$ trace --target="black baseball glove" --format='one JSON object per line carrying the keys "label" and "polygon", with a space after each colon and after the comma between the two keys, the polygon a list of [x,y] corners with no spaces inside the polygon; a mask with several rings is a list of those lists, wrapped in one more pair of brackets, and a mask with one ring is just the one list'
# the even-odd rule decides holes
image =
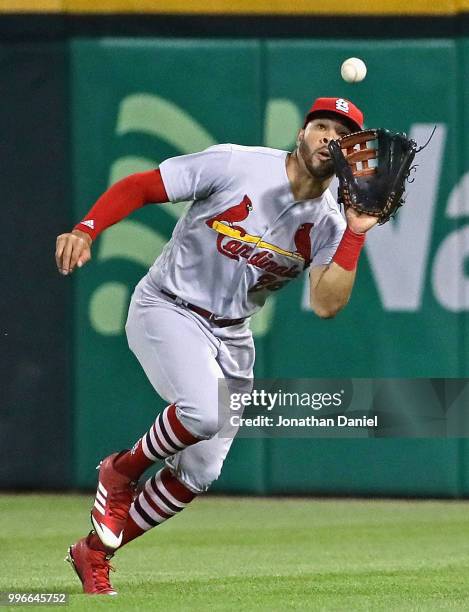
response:
{"label": "black baseball glove", "polygon": [[416,143],[404,134],[391,132],[385,129],[370,129],[346,135],[338,140],[331,141],[328,146],[339,182],[339,192],[338,201],[346,208],[351,207],[359,212],[378,217],[380,225],[386,223],[404,202],[405,182],[409,175],[417,148]]}

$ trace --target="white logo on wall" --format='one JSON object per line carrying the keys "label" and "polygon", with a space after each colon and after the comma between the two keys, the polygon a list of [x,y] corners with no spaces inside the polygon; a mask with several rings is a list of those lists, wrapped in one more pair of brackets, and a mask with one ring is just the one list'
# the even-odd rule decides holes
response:
{"label": "white logo on wall", "polygon": [[345,100],[341,98],[340,98],[336,100],[336,109],[342,112],[349,113],[349,103]]}
{"label": "white logo on wall", "polygon": [[[119,107],[115,134],[122,136],[128,133],[141,133],[167,142],[182,155],[202,150],[218,142],[199,122],[183,109],[170,100],[148,93],[136,93],[123,98]],[[104,233],[99,242],[98,261],[103,263],[115,257],[139,264],[144,272],[162,251],[170,236],[154,229],[137,220],[125,219]],[[90,298],[89,315],[92,326],[97,333],[109,336],[122,334],[132,287],[123,282],[109,280],[97,287]],[[295,131],[302,120],[302,114],[293,102],[283,99],[271,99],[267,105],[266,112],[265,145],[290,149],[294,144]],[[151,170],[158,166],[158,160],[126,155],[114,161],[110,169],[109,185],[129,174]],[[260,337],[268,333],[272,323],[275,309],[275,296],[271,296],[262,310],[253,316],[251,326],[254,336]],[[185,203],[158,204],[158,214],[167,215],[176,222],[185,211]],[[84,224],[93,228],[94,220],[87,220]],[[284,141],[286,133],[291,140]]]}
{"label": "white logo on wall", "polygon": [[[434,297],[443,308],[455,312],[469,310],[469,280],[464,263],[469,253],[469,225],[452,231],[433,252],[431,245],[447,131],[446,124],[438,124],[436,132],[429,146],[420,153],[418,161],[420,167],[415,176],[415,181],[407,186],[407,202],[395,220],[370,232],[365,249],[373,278],[384,310],[415,312],[422,308],[426,279],[430,280]],[[156,136],[170,143],[183,154],[203,149],[215,143],[215,139],[187,113],[169,101],[154,95],[140,93],[125,97],[120,104],[116,133],[120,135],[130,132],[140,132]],[[103,235],[97,259],[103,261],[118,256],[148,267],[163,248],[169,237],[137,221],[126,219]],[[90,301],[90,317],[96,332],[106,335],[122,334],[130,288],[120,282],[107,282],[97,288]],[[288,149],[295,144],[287,140],[301,120],[301,112],[291,100],[269,100],[266,111],[265,145]],[[158,165],[157,160],[125,155],[114,161],[110,174],[110,184],[133,172],[148,170]],[[469,216],[469,172],[453,190],[448,202],[447,217],[453,219]],[[275,308],[275,295],[252,321],[259,326],[256,335],[268,334]],[[434,127],[434,123],[410,125],[410,136],[419,143],[426,142]],[[173,204],[162,204],[157,209],[177,219],[184,211]],[[302,307],[309,311],[309,289],[308,276],[306,274]],[[177,128],[183,118],[191,137],[180,139]],[[336,100],[336,109],[349,113],[348,101],[340,98]],[[395,263],[391,274],[389,269],[390,253]],[[135,250],[135,242],[140,244],[140,250]],[[93,219],[85,223],[92,228]]]}
{"label": "white logo on wall", "polygon": [[[469,311],[469,280],[465,263],[469,255],[469,224],[450,231],[432,252],[431,245],[438,201],[438,191],[444,159],[443,155],[447,136],[447,125],[437,123],[437,128],[429,146],[418,155],[418,168],[413,181],[406,186],[406,203],[395,219],[383,226],[372,230],[368,235],[365,248],[368,261],[384,310],[399,312],[417,312],[422,308],[426,286],[431,288],[435,299],[442,307],[451,312]],[[462,177],[449,196],[444,216],[450,219],[460,219],[469,217],[469,173]],[[417,143],[424,143],[430,136],[434,127],[433,123],[411,125],[410,135]],[[309,311],[309,283],[306,275],[302,303],[303,308]],[[391,269],[389,265],[390,257],[394,263]]]}

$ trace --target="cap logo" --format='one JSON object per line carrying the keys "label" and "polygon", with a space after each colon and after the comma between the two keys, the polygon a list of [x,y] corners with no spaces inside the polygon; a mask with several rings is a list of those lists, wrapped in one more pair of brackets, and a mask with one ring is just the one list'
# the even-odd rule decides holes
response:
{"label": "cap logo", "polygon": [[337,110],[342,112],[349,113],[349,102],[341,98],[340,98],[336,100],[336,108]]}

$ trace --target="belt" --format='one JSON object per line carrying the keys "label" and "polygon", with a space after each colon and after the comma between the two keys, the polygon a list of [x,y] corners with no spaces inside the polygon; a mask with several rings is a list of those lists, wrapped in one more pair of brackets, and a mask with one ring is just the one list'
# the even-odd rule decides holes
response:
{"label": "belt", "polygon": [[225,327],[234,325],[239,324],[245,321],[245,318],[231,319],[224,319],[216,318],[216,315],[207,310],[182,300],[177,296],[163,289],[160,289],[161,293],[168,297],[177,303],[182,305],[210,321],[215,325],[219,327]]}

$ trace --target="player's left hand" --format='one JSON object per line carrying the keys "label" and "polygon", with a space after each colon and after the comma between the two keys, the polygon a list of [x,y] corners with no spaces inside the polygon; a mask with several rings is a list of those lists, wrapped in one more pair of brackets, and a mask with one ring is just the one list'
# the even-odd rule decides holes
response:
{"label": "player's left hand", "polygon": [[345,214],[348,226],[350,230],[356,233],[364,233],[366,232],[377,224],[379,220],[378,217],[365,214],[357,211],[350,207],[346,209]]}

